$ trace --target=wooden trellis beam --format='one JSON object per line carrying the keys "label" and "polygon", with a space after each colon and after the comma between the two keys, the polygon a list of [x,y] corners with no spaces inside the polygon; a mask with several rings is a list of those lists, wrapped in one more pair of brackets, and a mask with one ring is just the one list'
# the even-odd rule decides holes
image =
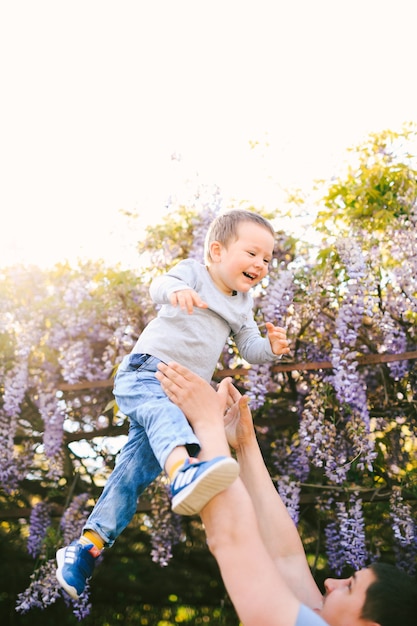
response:
{"label": "wooden trellis beam", "polygon": [[[392,362],[406,360],[412,360],[417,359],[417,351],[412,351],[399,354],[368,354],[357,358],[357,361],[360,366],[371,364],[375,364]],[[274,365],[274,371],[303,371],[308,370],[331,369],[333,364],[329,361],[323,361],[319,362],[300,362],[298,363],[284,362]]]}
{"label": "wooden trellis beam", "polygon": [[[331,361],[294,362],[283,360],[273,366],[273,372],[305,371],[312,370],[331,369],[332,365]],[[393,354],[369,354],[356,358],[360,366],[372,364],[376,364],[407,360],[413,360],[417,359],[417,351],[410,351],[405,353]],[[108,388],[113,387],[114,379],[107,379],[96,381],[82,381],[78,383],[71,384],[62,382],[59,386],[59,390],[64,391],[74,391],[101,388]],[[215,374],[215,378],[223,378],[229,376],[237,376],[246,374],[249,368],[241,368],[218,370]]]}

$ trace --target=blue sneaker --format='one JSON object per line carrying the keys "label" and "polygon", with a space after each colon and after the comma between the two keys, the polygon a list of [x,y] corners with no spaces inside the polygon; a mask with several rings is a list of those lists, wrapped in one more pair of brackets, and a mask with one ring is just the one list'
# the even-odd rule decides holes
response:
{"label": "blue sneaker", "polygon": [[180,469],[174,479],[171,486],[172,504],[172,508],[173,512],[183,515],[191,515],[198,514],[205,505],[216,495],[228,487],[237,477],[239,473],[239,465],[233,458],[220,456],[208,461],[191,463],[188,459]]}
{"label": "blue sneaker", "polygon": [[59,549],[56,554],[57,565],[56,578],[63,589],[74,599],[78,599],[83,592],[87,581],[91,576],[94,570],[96,558],[100,555],[100,551],[92,543],[85,545],[76,540],[72,542],[69,546]]}

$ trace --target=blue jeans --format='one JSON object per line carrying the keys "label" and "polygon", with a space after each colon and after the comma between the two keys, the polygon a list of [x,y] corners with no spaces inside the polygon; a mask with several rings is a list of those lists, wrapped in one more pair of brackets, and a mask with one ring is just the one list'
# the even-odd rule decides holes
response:
{"label": "blue jeans", "polygon": [[154,481],[164,467],[167,458],[176,446],[186,446],[191,455],[196,455],[200,449],[199,442],[184,415],[167,397],[155,376],[159,360],[152,356],[134,353],[126,356],[120,365],[115,378],[114,393],[119,409],[130,418],[128,438],[119,455],[114,469],[84,528],[96,531],[103,539],[107,546],[111,546],[132,519],[137,509],[137,500],[149,484]]}

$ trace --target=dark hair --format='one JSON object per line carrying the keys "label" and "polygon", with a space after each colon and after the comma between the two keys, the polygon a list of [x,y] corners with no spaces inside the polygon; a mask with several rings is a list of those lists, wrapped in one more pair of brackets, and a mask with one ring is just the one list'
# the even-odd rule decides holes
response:
{"label": "dark hair", "polygon": [[238,225],[244,222],[253,222],[267,229],[274,237],[275,233],[274,229],[270,222],[259,214],[246,210],[231,210],[217,216],[210,225],[205,240],[205,259],[208,264],[211,261],[209,251],[210,244],[214,241],[218,241],[226,247],[230,241],[238,239]]}
{"label": "dark hair", "polygon": [[362,611],[361,618],[373,621],[382,626],[416,626],[417,618],[417,581],[402,571],[392,565],[385,563],[377,562],[369,566],[377,579],[367,588],[365,601]]}

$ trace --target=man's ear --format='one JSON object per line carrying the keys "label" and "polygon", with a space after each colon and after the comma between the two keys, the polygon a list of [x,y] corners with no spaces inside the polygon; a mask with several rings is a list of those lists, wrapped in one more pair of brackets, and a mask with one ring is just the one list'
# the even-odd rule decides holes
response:
{"label": "man's ear", "polygon": [[213,262],[217,262],[220,260],[221,256],[222,245],[218,240],[217,242],[216,240],[211,242],[209,247],[210,257]]}

